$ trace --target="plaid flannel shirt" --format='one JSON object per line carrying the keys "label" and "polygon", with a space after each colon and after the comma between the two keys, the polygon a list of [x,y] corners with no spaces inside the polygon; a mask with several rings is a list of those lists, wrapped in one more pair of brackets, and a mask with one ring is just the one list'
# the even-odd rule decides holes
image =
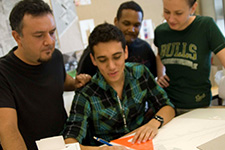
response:
{"label": "plaid flannel shirt", "polygon": [[[97,73],[88,84],[78,91],[76,92],[72,105],[69,118],[68,118],[63,131],[64,138],[74,138],[82,144],[93,145],[99,145],[99,143],[93,140],[93,136],[105,139],[105,140],[110,141],[117,138],[122,136],[127,133],[141,126],[146,122],[146,118],[147,108],[151,109],[155,113],[161,108],[166,105],[174,107],[171,103],[167,96],[166,92],[156,83],[153,76],[147,68],[143,65],[135,63],[125,63],[125,81],[121,101],[121,105],[124,110],[121,109],[117,95],[116,91],[105,81],[103,76],[101,75],[99,71]],[[127,127],[124,126],[123,115],[124,113],[127,123]],[[149,117],[147,121],[151,120]]]}

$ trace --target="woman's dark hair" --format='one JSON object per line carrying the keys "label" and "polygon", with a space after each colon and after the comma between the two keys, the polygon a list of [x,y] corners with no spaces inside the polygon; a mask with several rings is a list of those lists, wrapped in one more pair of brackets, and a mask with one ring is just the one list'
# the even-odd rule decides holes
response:
{"label": "woman's dark hair", "polygon": [[188,3],[191,8],[197,0],[187,0]]}

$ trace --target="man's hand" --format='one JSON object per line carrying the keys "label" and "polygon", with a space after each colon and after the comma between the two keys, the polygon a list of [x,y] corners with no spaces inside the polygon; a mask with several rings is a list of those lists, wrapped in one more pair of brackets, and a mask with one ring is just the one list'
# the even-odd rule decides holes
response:
{"label": "man's hand", "polygon": [[141,142],[145,142],[149,140],[154,138],[157,134],[158,132],[158,128],[160,124],[157,120],[153,119],[146,124],[142,126],[136,130],[136,134],[135,134],[133,139],[132,142],[133,144],[137,142],[139,145]]}
{"label": "man's hand", "polygon": [[[135,130],[133,131],[136,132],[132,141],[132,143],[138,142],[136,143],[146,142],[148,140],[152,139],[156,136],[158,132],[158,128],[159,128],[161,124],[160,121],[159,121],[154,118],[149,121],[149,122]],[[161,116],[164,120],[163,126],[164,125],[170,121],[175,116],[175,112],[174,108],[168,105],[164,106],[156,113],[156,115]]]}
{"label": "man's hand", "polygon": [[169,82],[170,80],[168,76],[167,75],[163,75],[165,76],[158,77],[157,82],[162,88],[165,88],[169,86]]}
{"label": "man's hand", "polygon": [[98,150],[128,150],[126,147],[122,146],[103,146],[98,148],[100,149]]}
{"label": "man's hand", "polygon": [[75,79],[70,76],[71,75],[66,74],[66,78],[64,84],[64,91],[72,91],[83,86],[88,82],[90,81],[91,77],[90,75],[86,74],[81,74],[77,75]]}
{"label": "man's hand", "polygon": [[91,76],[87,74],[80,74],[76,76],[75,81],[75,87],[76,89],[81,87],[85,85],[85,84],[91,80]]}

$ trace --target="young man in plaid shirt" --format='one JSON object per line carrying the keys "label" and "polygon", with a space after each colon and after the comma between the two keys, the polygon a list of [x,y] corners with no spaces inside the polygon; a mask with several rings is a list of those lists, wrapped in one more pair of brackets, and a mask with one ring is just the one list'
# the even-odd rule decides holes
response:
{"label": "young man in plaid shirt", "polygon": [[[63,133],[66,143],[79,142],[82,149],[111,149],[115,148],[114,146],[106,147],[93,147],[100,144],[92,138],[95,136],[110,141],[120,137],[136,129],[136,133],[133,142],[144,142],[154,137],[157,133],[159,128],[168,122],[174,117],[175,113],[174,109],[164,90],[159,86],[158,86],[148,68],[141,64],[135,63],[125,63],[125,60],[128,56],[128,51],[123,34],[116,26],[105,23],[96,27],[89,37],[89,45],[91,49],[91,54],[90,54],[93,64],[98,67],[98,71],[87,85],[81,89],[77,90],[74,98],[69,117],[66,123]],[[116,149],[124,149],[121,147],[116,147]],[[149,112],[153,112],[151,116]],[[88,147],[82,145],[89,145]]]}

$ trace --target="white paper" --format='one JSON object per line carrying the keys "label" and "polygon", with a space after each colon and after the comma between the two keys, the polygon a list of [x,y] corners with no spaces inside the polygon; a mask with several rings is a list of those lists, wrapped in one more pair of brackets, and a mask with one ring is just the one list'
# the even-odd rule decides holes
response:
{"label": "white paper", "polygon": [[59,42],[59,47],[63,54],[64,53],[73,52],[78,50],[82,50],[84,49],[82,41],[81,34],[79,28],[78,16],[77,15],[75,6],[73,1],[69,0],[51,0],[51,2],[53,10],[55,20],[57,29],[57,33]]}
{"label": "white paper", "polygon": [[56,137],[45,138],[38,141],[36,141],[37,146],[39,150],[58,150],[66,148],[63,137],[61,136],[54,136]]}
{"label": "white paper", "polygon": [[164,126],[160,129],[158,135],[153,139],[153,143],[155,150],[162,150],[162,146],[165,150],[197,150],[197,146],[198,146],[221,135],[225,133],[225,120],[216,120],[199,119],[185,118],[181,118],[177,117],[179,118],[175,118],[170,122]]}
{"label": "white paper", "polygon": [[79,21],[80,29],[81,33],[84,46],[85,48],[88,44],[88,38],[90,34],[93,30],[95,26],[94,24],[94,20],[92,19],[86,19],[88,20],[83,20]]}
{"label": "white paper", "polygon": [[197,147],[201,150],[224,150],[225,148],[225,143],[224,145],[225,138],[225,134],[223,135],[218,137],[199,146]]}
{"label": "white paper", "polygon": [[154,30],[153,23],[151,19],[146,19],[142,21],[142,25],[140,31],[140,38],[144,40],[149,39],[154,39]]}
{"label": "white paper", "polygon": [[56,137],[51,137],[42,139],[38,141],[36,141],[36,142],[38,149],[39,150],[80,150],[80,148],[79,143],[65,144],[64,140],[62,136],[54,136]]}

